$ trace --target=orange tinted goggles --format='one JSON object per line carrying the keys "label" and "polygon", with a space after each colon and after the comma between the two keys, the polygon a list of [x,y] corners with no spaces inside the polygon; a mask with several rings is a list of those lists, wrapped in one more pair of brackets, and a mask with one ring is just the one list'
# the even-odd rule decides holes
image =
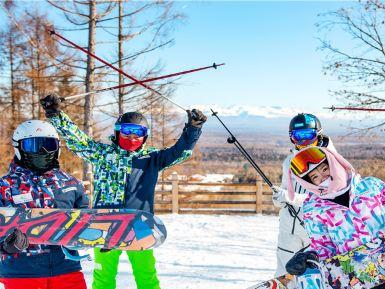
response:
{"label": "orange tinted goggles", "polygon": [[290,167],[291,169],[297,176],[302,177],[308,173],[310,164],[319,164],[322,162],[326,159],[326,154],[321,150],[317,147],[311,147],[307,149],[302,151],[295,155],[291,161]]}

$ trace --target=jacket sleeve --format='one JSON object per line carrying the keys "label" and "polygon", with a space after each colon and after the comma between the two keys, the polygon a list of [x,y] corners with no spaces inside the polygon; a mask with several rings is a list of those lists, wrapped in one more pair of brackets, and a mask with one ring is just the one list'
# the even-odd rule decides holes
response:
{"label": "jacket sleeve", "polygon": [[[279,192],[274,194],[273,192],[273,203],[276,207],[281,208],[285,206],[285,202],[279,201],[281,200],[285,200],[289,199],[287,190],[288,188],[287,181],[288,183],[288,170],[290,165],[291,155],[290,154],[284,161],[282,165],[282,173],[281,186],[280,186],[282,190],[279,190]],[[280,194],[280,196],[276,196],[274,197],[275,194]]]}
{"label": "jacket sleeve", "polygon": [[336,246],[332,240],[328,231],[327,226],[316,220],[316,218],[312,218],[312,216],[307,216],[306,212],[306,208],[304,208],[304,220],[305,228],[310,238],[311,242],[309,247],[304,251],[313,251],[317,252],[318,256],[319,256],[320,260],[323,260],[337,255],[337,250]]}
{"label": "jacket sleeve", "polygon": [[180,163],[186,160],[191,157],[193,149],[201,134],[201,128],[197,128],[192,126],[185,126],[181,135],[177,142],[172,146],[155,152],[157,160],[156,162],[158,166],[158,170],[162,170],[172,166]]}
{"label": "jacket sleeve", "polygon": [[85,192],[85,189],[82,183],[80,182],[79,181],[77,188],[76,194],[76,198],[74,204],[74,208],[84,209],[90,207],[90,204],[88,196]]}
{"label": "jacket sleeve", "polygon": [[13,207],[13,206],[12,202],[7,199],[6,196],[6,195],[11,194],[10,189],[10,187],[9,187],[4,179],[0,179],[0,206],[3,207]]}
{"label": "jacket sleeve", "polygon": [[284,161],[282,165],[282,175],[281,184],[281,188],[287,190],[288,186],[288,171],[290,167],[290,163],[292,156],[293,155],[289,155]]}
{"label": "jacket sleeve", "polygon": [[337,151],[330,137],[328,143],[327,147],[330,151],[334,152],[338,152]]}
{"label": "jacket sleeve", "polygon": [[65,141],[68,148],[77,155],[88,162],[92,163],[96,163],[102,157],[102,153],[105,146],[104,144],[97,142],[80,130],[78,126],[63,112],[62,112],[57,116],[50,118],[50,123],[54,126],[61,136]]}

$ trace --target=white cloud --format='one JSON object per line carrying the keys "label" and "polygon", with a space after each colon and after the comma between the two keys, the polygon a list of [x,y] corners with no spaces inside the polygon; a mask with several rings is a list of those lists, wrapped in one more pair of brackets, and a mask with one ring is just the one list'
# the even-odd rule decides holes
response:
{"label": "white cloud", "polygon": [[[290,118],[294,116],[299,113],[311,113],[316,115],[320,118],[327,119],[332,119],[351,120],[356,119],[361,117],[364,118],[367,113],[346,113],[339,111],[332,111],[324,109],[316,110],[311,110],[298,107],[288,107],[266,106],[248,106],[238,105],[225,107],[214,104],[212,105],[194,105],[194,108],[197,108],[205,112],[211,112],[210,108],[217,112],[222,116],[237,116],[241,115],[258,116],[268,118]],[[377,117],[377,115],[372,115],[373,117]]]}

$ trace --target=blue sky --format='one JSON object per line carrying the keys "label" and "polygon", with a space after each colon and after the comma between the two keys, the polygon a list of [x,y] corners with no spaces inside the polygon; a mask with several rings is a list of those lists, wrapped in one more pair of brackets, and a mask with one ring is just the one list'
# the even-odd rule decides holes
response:
{"label": "blue sky", "polygon": [[[353,2],[333,2],[329,1],[317,2],[309,1],[297,2],[259,1],[251,2],[225,1],[198,2],[180,1],[175,3],[175,9],[184,13],[187,17],[185,23],[178,26],[174,34],[175,45],[147,56],[143,61],[151,63],[161,59],[165,67],[164,74],[211,64],[213,62],[226,62],[225,66],[216,71],[212,70],[185,76],[179,81],[180,85],[173,99],[185,106],[194,106],[194,104],[216,104],[222,106],[240,105],[249,106],[268,106],[299,107],[313,111],[319,110],[324,106],[337,102],[329,96],[328,90],[341,86],[337,80],[324,75],[322,71],[323,53],[317,50],[319,43],[317,37],[321,36],[314,24],[322,19],[316,15],[346,6],[350,6]],[[81,44],[85,44],[85,38],[78,33],[63,32],[66,36]],[[112,57],[108,45],[97,50],[105,57]],[[47,5],[43,2],[29,2],[28,5],[42,4],[43,10]],[[54,12],[50,7],[50,18],[59,19]],[[64,25],[64,21],[58,23]]]}
{"label": "blue sky", "polygon": [[317,14],[337,9],[348,3],[324,2],[201,2],[197,3],[178,3],[188,17],[188,23],[175,34],[176,45],[162,53],[168,68],[177,69],[182,63],[187,66],[192,66],[213,61],[226,62],[226,66],[219,70],[186,77],[186,86],[179,87],[175,99],[186,105],[193,101],[206,104],[219,103],[225,106],[235,104],[257,106],[288,106],[315,109],[319,107],[332,104],[334,100],[329,97],[328,90],[338,86],[338,82],[331,78],[323,76],[322,67],[324,56],[317,48],[319,44],[317,29],[314,24],[320,19]]}

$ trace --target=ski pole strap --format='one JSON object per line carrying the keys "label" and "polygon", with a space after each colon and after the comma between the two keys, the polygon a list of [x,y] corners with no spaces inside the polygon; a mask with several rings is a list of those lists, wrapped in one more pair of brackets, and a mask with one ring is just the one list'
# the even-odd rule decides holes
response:
{"label": "ski pole strap", "polygon": [[[287,249],[285,249],[279,246],[277,246],[278,249],[286,252],[294,254],[296,253],[298,253]],[[306,249],[310,247],[310,244],[308,245],[297,252],[302,252],[306,250]]]}
{"label": "ski pole strap", "polygon": [[325,288],[323,283],[327,280],[326,275],[324,271],[324,269],[321,263],[317,261],[313,260],[309,260],[306,262],[316,265],[318,269],[318,273],[320,274],[321,279],[319,285],[318,284],[318,289],[323,289]]}
{"label": "ski pole strap", "polygon": [[66,247],[62,246],[61,247],[62,251],[65,256],[65,259],[72,260],[70,261],[75,261],[79,262],[85,259],[89,260],[87,261],[92,261],[90,254],[76,256],[71,254]]}
{"label": "ski pole strap", "polygon": [[294,254],[296,253],[290,250],[285,249],[279,246],[277,246],[278,249],[285,252]]}
{"label": "ski pole strap", "polygon": [[322,266],[321,265],[319,262],[312,260],[307,260],[307,262],[315,264],[318,268]]}
{"label": "ski pole strap", "polygon": [[304,221],[299,218],[298,214],[300,210],[299,209],[297,213],[296,211],[292,205],[287,203],[286,202],[286,206],[288,207],[289,212],[291,216],[298,220],[301,226],[304,227]]}
{"label": "ski pole strap", "polygon": [[297,254],[299,252],[303,252],[308,248],[310,247],[310,244],[306,246],[298,251]]}

